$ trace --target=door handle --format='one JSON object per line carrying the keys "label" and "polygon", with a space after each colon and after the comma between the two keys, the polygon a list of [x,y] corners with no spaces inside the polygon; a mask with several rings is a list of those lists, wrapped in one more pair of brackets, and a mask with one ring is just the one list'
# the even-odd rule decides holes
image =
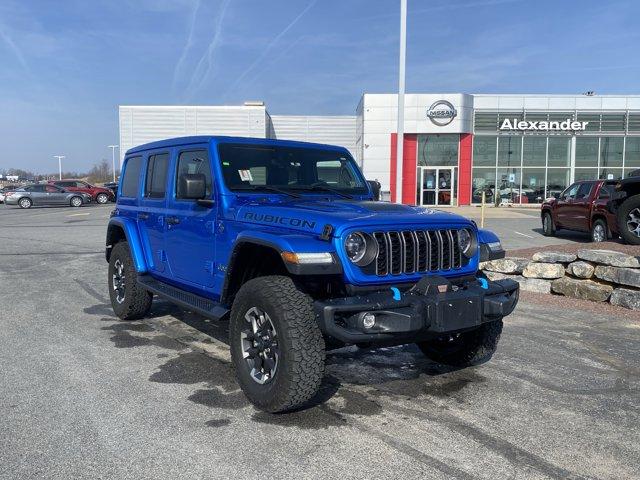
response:
{"label": "door handle", "polygon": [[149,218],[149,214],[147,213],[138,213],[138,219],[143,220],[145,220]]}
{"label": "door handle", "polygon": [[176,225],[180,223],[180,219],[177,217],[167,217],[166,219],[166,223],[169,225]]}

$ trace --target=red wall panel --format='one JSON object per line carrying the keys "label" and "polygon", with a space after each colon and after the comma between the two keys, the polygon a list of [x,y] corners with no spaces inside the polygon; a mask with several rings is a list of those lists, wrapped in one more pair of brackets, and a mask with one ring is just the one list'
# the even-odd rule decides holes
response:
{"label": "red wall panel", "polygon": [[471,202],[471,188],[472,166],[472,154],[473,134],[460,134],[459,155],[458,182],[458,205],[469,205]]}
{"label": "red wall panel", "polygon": [[[417,134],[405,134],[403,145],[403,181],[402,186],[403,190],[402,197],[402,203],[407,204],[415,205],[416,201],[417,181],[416,177],[417,171]],[[397,134],[392,132],[391,137],[390,168],[390,177],[391,201],[395,202],[396,198],[396,182],[397,160]]]}

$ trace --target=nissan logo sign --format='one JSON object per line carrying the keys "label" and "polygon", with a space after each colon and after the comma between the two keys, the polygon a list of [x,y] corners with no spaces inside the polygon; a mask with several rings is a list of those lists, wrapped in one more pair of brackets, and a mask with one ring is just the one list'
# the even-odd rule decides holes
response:
{"label": "nissan logo sign", "polygon": [[427,110],[427,116],[435,125],[444,126],[452,122],[457,115],[457,111],[451,103],[445,100],[440,100],[433,103]]}

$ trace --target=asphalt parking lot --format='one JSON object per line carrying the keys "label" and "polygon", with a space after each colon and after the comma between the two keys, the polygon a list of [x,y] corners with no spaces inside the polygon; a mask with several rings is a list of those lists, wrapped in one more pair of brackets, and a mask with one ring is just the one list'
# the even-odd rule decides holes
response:
{"label": "asphalt parking lot", "polygon": [[[294,414],[276,416],[260,413],[245,401],[234,379],[227,352],[225,327],[157,301],[149,319],[127,323],[116,320],[109,305],[103,251],[105,228],[111,207],[17,209],[0,206],[0,418],[0,478],[9,478],[433,478],[640,478],[640,323],[623,317],[613,318],[521,302],[514,314],[507,319],[497,354],[490,363],[458,372],[428,361],[412,346],[373,350],[342,349],[328,354],[326,380],[317,406]],[[534,235],[538,217],[498,221],[502,229]],[[515,236],[502,235],[506,248],[517,248]]]}

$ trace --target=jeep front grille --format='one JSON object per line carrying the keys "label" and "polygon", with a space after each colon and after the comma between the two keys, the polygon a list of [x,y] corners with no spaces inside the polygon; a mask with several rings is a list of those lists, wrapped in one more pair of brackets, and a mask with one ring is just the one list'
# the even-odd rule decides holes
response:
{"label": "jeep front grille", "polygon": [[463,266],[463,259],[458,243],[458,230],[413,230],[382,232],[374,232],[373,236],[378,245],[378,254],[374,262],[376,275],[380,276],[419,273],[426,272],[458,269]]}

